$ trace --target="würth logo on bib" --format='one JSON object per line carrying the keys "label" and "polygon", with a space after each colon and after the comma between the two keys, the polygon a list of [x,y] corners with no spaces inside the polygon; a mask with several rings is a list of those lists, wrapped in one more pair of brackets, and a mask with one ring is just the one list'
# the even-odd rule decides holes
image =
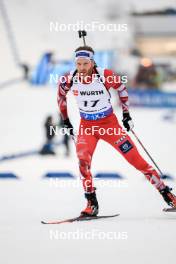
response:
{"label": "w\u00fcrth logo on bib", "polygon": [[104,94],[104,91],[102,90],[98,91],[80,91],[80,93],[82,96],[85,95],[89,96],[90,95],[99,95]]}
{"label": "w\u00fcrth logo on bib", "polygon": [[73,90],[73,92],[74,96],[78,96],[78,90]]}

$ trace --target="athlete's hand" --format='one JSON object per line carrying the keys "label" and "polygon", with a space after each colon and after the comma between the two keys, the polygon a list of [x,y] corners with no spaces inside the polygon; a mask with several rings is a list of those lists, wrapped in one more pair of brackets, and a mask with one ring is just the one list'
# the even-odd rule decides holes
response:
{"label": "athlete's hand", "polygon": [[130,118],[130,114],[128,112],[124,112],[123,115],[123,119],[122,120],[124,127],[128,130],[126,131],[130,131],[132,128],[133,130],[134,124],[131,117]]}
{"label": "athlete's hand", "polygon": [[71,124],[69,119],[68,118],[64,120],[63,121],[63,127],[67,129],[69,135],[74,136],[74,130],[72,124]]}

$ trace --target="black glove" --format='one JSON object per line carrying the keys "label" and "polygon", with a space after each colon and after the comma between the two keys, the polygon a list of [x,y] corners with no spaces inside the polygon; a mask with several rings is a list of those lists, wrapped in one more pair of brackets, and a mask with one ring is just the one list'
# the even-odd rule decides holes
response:
{"label": "black glove", "polygon": [[131,115],[127,112],[125,112],[123,113],[123,117],[122,121],[124,126],[127,130],[128,131],[130,131],[134,126],[132,119],[130,116]]}
{"label": "black glove", "polygon": [[63,127],[67,129],[69,135],[70,135],[74,136],[73,129],[72,123],[71,125],[69,118],[68,120],[68,118],[64,120],[63,121]]}

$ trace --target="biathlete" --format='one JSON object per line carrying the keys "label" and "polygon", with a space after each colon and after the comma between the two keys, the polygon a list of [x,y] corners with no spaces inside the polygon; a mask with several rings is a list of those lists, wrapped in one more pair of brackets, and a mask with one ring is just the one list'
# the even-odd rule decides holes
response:
{"label": "biathlete", "polygon": [[157,171],[141,156],[136,146],[130,137],[122,128],[116,116],[113,112],[113,108],[111,102],[110,88],[114,89],[118,95],[122,106],[123,116],[123,125],[128,132],[134,127],[133,122],[129,112],[128,92],[125,86],[120,80],[119,76],[109,69],[102,69],[97,67],[94,58],[94,50],[88,46],[83,46],[75,49],[75,71],[65,75],[64,81],[60,81],[58,87],[58,105],[64,123],[64,127],[69,131],[70,135],[74,135],[73,127],[69,119],[67,112],[67,92],[72,92],[76,99],[79,108],[81,120],[79,132],[76,144],[76,150],[79,161],[79,167],[87,204],[86,208],[80,214],[92,216],[98,215],[99,207],[96,195],[96,191],[92,181],[91,166],[92,157],[98,142],[101,139],[107,142],[114,148],[133,166],[143,174],[160,193],[168,205],[172,207],[176,207],[176,196],[171,192],[171,188],[165,185]]}

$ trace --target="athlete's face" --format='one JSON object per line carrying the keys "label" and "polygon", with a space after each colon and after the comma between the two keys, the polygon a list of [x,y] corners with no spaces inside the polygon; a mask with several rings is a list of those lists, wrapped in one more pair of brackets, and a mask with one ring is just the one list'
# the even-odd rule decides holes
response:
{"label": "athlete's face", "polygon": [[94,62],[91,60],[90,60],[83,58],[79,58],[78,60],[77,58],[76,65],[76,66],[78,73],[85,77],[86,76],[91,74],[94,66]]}

